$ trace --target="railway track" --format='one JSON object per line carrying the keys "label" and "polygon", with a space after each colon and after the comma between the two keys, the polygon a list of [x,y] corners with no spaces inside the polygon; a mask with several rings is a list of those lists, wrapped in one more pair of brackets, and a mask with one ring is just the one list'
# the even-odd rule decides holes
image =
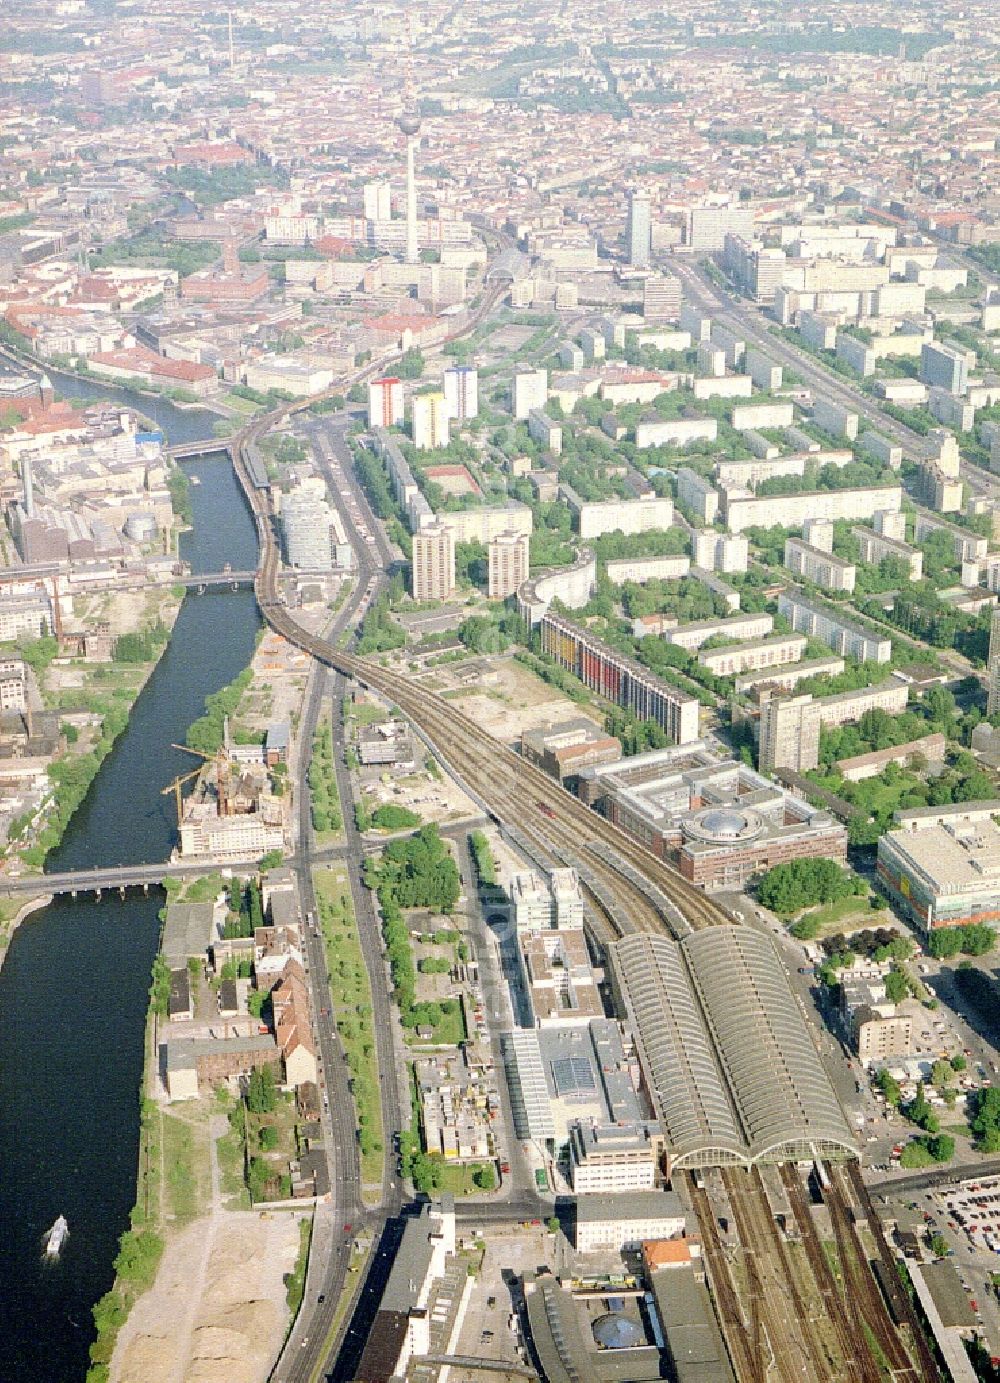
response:
{"label": "railway track", "polygon": [[696,1185],[693,1174],[688,1173],[688,1189],[698,1218],[703,1250],[718,1316],[732,1364],[740,1383],[767,1383],[768,1364],[762,1337],[760,1317],[755,1305],[751,1303],[751,1321],[748,1325],[744,1318],[730,1268],[707,1193]]}
{"label": "railway track", "polygon": [[[277,598],[278,553],[267,496],[255,490],[243,462],[242,444],[233,449],[236,468],[257,522],[261,559],[255,589],[264,618],[292,644],[397,705],[461,782],[503,826],[518,823],[534,852],[556,864],[576,867],[592,903],[598,941],[604,944],[636,931],[681,936],[689,930],[731,923],[729,915],[653,853],[588,808],[539,769],[483,733],[475,723],[451,703],[372,661],[357,657],[305,631]],[[759,1173],[724,1172],[745,1253],[749,1323],[742,1316],[739,1297],[704,1192],[694,1193],[721,1320],[739,1379],[765,1383],[770,1379],[832,1381],[846,1375],[833,1371],[817,1333],[808,1328],[805,1304],[785,1246],[776,1229]],[[842,1318],[837,1338],[852,1343],[844,1358],[853,1361],[860,1383],[874,1383],[870,1353]],[[822,1268],[810,1261],[818,1292],[823,1294]],[[250,426],[244,440],[264,430],[264,422]],[[864,1371],[856,1364],[869,1355]]]}
{"label": "railway track", "polygon": [[785,1243],[778,1232],[767,1195],[757,1167],[749,1171],[722,1169],[722,1176],[744,1253],[744,1262],[752,1291],[758,1298],[763,1330],[769,1342],[775,1376],[787,1383],[800,1383],[805,1378],[821,1383],[836,1383],[844,1377],[843,1369],[824,1352],[819,1332],[811,1321],[809,1309],[797,1282]]}
{"label": "railway track", "polygon": [[801,1236],[803,1245],[812,1273],[822,1297],[826,1311],[836,1333],[845,1367],[862,1383],[883,1383],[882,1370],[873,1358],[856,1314],[847,1307],[819,1238],[802,1183],[795,1169],[786,1163],[779,1170],[783,1187]]}

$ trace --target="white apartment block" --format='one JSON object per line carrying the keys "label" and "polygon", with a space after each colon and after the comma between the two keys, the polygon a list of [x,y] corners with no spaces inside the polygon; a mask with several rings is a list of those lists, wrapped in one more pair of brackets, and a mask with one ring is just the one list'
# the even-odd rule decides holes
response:
{"label": "white apartment block", "polygon": [[450,416],[460,422],[478,417],[478,372],[476,368],[468,366],[457,366],[445,370],[443,377],[443,391]]}
{"label": "white apartment block", "polygon": [[527,534],[508,531],[499,535],[488,544],[488,597],[492,599],[505,599],[514,594],[528,577],[530,556],[530,539]]}
{"label": "white apartment block", "polygon": [[434,392],[418,395],[413,398],[411,407],[412,435],[414,446],[419,450],[429,450],[447,446],[449,439],[449,412],[443,392]]}
{"label": "white apartment block", "polygon": [[455,541],[452,532],[441,524],[433,524],[414,533],[412,541],[411,588],[414,599],[418,601],[440,601],[448,598],[455,590]]}
{"label": "white apartment block", "polygon": [[548,385],[548,373],[545,368],[526,371],[519,371],[514,375],[513,388],[513,413],[516,420],[526,421],[531,411],[535,409],[543,409],[547,399]]}

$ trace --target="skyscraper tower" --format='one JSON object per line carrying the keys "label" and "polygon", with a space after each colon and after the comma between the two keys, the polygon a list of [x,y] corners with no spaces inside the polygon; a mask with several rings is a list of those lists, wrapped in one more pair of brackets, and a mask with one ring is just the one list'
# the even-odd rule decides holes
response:
{"label": "skyscraper tower", "polygon": [[407,162],[406,205],[406,230],[405,263],[416,264],[419,260],[417,236],[417,217],[415,175],[415,148],[420,129],[420,119],[418,107],[414,98],[412,76],[412,34],[409,12],[407,18],[407,43],[405,59],[403,97],[403,109],[396,123],[406,138]]}
{"label": "skyscraper tower", "polygon": [[988,694],[987,715],[992,716],[1000,712],[1000,607],[995,607],[992,613],[988,654]]}
{"label": "skyscraper tower", "polygon": [[650,264],[651,234],[651,222],[650,199],[648,192],[637,189],[629,191],[626,237],[626,247],[630,266],[639,269],[648,269]]}

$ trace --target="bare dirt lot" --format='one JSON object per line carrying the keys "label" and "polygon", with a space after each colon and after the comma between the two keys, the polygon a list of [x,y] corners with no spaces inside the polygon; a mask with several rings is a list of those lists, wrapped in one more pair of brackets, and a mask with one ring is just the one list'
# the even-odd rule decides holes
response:
{"label": "bare dirt lot", "polygon": [[274,1215],[266,1220],[251,1211],[194,1220],[166,1249],[155,1285],[136,1305],[120,1336],[111,1372],[112,1383],[259,1383],[267,1374],[283,1338],[287,1312],[282,1274],[293,1269],[299,1240],[297,1221],[292,1215]]}
{"label": "bare dirt lot", "polygon": [[482,688],[475,685],[446,692],[448,699],[453,701],[487,733],[512,747],[518,746],[523,731],[586,715],[598,720],[597,714],[590,707],[575,704],[514,659],[494,659],[490,665],[493,684]]}

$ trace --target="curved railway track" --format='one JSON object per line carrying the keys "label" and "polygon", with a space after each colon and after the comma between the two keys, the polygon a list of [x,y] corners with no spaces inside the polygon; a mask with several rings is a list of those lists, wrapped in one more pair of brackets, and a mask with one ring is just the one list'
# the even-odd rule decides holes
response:
{"label": "curved railway track", "polygon": [[[257,522],[261,560],[254,589],[263,615],[276,632],[320,662],[352,678],[395,703],[484,809],[509,831],[514,826],[538,858],[576,868],[593,904],[597,937],[602,945],[633,932],[668,933],[678,938],[689,930],[731,923],[729,915],[652,852],[588,808],[538,768],[488,736],[452,703],[373,661],[352,654],[306,631],[277,598],[279,556],[268,499],[250,481],[242,450],[275,423],[274,417],[252,424],[233,447],[234,465]],[[748,1179],[744,1173],[730,1191],[746,1254],[750,1323],[744,1323],[729,1267],[717,1235],[705,1232],[713,1217],[703,1191],[694,1198],[706,1242],[706,1254],[729,1347],[741,1382],[807,1376],[823,1382],[836,1377],[817,1340],[797,1323],[805,1319],[802,1296],[758,1174]],[[873,1377],[869,1364],[858,1364],[869,1352],[843,1317],[834,1326],[862,1383]],[[823,1296],[824,1274],[806,1255],[818,1295]],[[495,293],[490,291],[478,313],[479,319],[492,309]],[[877,1337],[891,1324],[883,1302]]]}

